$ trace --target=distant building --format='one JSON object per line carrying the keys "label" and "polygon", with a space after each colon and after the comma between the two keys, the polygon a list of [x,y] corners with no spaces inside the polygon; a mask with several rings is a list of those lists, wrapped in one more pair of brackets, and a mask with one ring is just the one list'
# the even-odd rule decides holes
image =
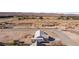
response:
{"label": "distant building", "polygon": [[1,24],[0,25],[0,29],[10,29],[14,27],[14,25],[9,23],[3,23]]}

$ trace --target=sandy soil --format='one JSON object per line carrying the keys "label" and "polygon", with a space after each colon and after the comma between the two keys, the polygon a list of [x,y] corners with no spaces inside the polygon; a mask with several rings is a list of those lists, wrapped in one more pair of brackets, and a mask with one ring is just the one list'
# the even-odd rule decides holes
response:
{"label": "sandy soil", "polygon": [[[0,29],[0,42],[13,42],[13,40],[17,40],[24,41],[26,43],[31,43],[31,41],[34,35],[35,31],[41,28],[45,28],[41,30],[46,31],[44,32],[48,33],[48,35],[52,37],[61,39],[61,41],[67,44],[68,41],[68,45],[70,43],[72,43],[72,40],[74,42],[73,45],[77,44],[78,46],[79,44],[79,34],[77,32],[79,29],[79,20],[49,20],[45,19],[41,20],[33,19],[26,20],[28,19],[20,20],[13,20],[15,19],[11,20],[13,19],[6,21],[2,21],[2,19],[0,23],[2,24],[2,23],[6,22],[11,23],[16,25],[12,28],[10,29]],[[62,31],[65,35],[63,36],[64,35],[60,32]],[[56,30],[62,30],[59,32],[60,31],[56,31]],[[70,32],[73,30],[74,30],[74,32]],[[68,38],[69,36],[69,42],[68,40],[67,36]],[[54,29],[52,28],[57,29],[55,30],[52,30]],[[66,31],[69,30],[71,31]],[[51,44],[50,42],[49,44]],[[46,27],[43,27],[44,26]],[[36,28],[38,29],[35,29]],[[46,29],[47,28],[49,29]]]}

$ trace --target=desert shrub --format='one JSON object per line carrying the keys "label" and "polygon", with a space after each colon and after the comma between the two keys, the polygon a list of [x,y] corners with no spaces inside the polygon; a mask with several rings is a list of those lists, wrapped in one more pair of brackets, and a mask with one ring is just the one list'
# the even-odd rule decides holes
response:
{"label": "desert shrub", "polygon": [[0,46],[5,46],[5,43],[1,42],[0,41]]}
{"label": "desert shrub", "polygon": [[43,16],[40,16],[39,19],[43,19]]}
{"label": "desert shrub", "polygon": [[14,45],[14,44],[13,40],[9,40],[11,41],[7,41],[6,40],[5,45],[10,46]]}
{"label": "desert shrub", "polygon": [[79,16],[59,16],[58,19],[68,20],[72,19],[75,20],[79,20]]}
{"label": "desert shrub", "polygon": [[67,46],[64,44],[62,43],[64,42],[60,41],[55,42],[57,41],[53,42],[49,45],[54,46]]}
{"label": "desert shrub", "polygon": [[18,20],[23,20],[25,18],[23,17],[18,17]]}
{"label": "desert shrub", "polygon": [[29,46],[31,44],[25,43],[23,42],[25,41],[21,41],[21,42],[18,40],[14,40],[14,44],[12,45],[21,46]]}
{"label": "desert shrub", "polygon": [[14,40],[14,44],[12,45],[19,45],[19,40]]}

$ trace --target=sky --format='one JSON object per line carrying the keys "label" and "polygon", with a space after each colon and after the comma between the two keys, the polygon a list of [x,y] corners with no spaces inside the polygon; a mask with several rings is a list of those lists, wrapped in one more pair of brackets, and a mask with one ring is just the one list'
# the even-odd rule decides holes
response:
{"label": "sky", "polygon": [[38,13],[43,12],[52,13],[50,12],[54,13],[52,12],[56,13],[54,12],[62,13],[62,12],[66,13],[71,12],[69,13],[76,12],[76,13],[79,12],[79,0],[0,0],[0,12],[40,12]]}

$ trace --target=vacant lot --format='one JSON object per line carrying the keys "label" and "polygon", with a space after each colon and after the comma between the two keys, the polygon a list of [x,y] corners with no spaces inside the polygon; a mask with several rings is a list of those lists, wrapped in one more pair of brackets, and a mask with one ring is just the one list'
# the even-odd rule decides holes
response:
{"label": "vacant lot", "polygon": [[[0,42],[7,43],[14,43],[14,41],[19,40],[22,44],[24,42],[26,44],[31,44],[32,42],[32,38],[34,37],[34,33],[38,30],[40,29],[41,30],[45,32],[50,36],[56,39],[57,39],[57,38],[61,40],[59,43],[63,42],[62,43],[65,45],[79,45],[79,20],[72,20],[74,19],[69,20],[57,19],[53,17],[53,20],[52,18],[50,19],[46,18],[42,19],[44,18],[38,19],[39,18],[35,19],[36,18],[32,19],[28,19],[24,18],[20,19],[16,18],[4,19],[0,19]],[[58,44],[58,42],[56,43],[55,41],[54,43],[52,42],[46,44],[49,45],[53,45]]]}

